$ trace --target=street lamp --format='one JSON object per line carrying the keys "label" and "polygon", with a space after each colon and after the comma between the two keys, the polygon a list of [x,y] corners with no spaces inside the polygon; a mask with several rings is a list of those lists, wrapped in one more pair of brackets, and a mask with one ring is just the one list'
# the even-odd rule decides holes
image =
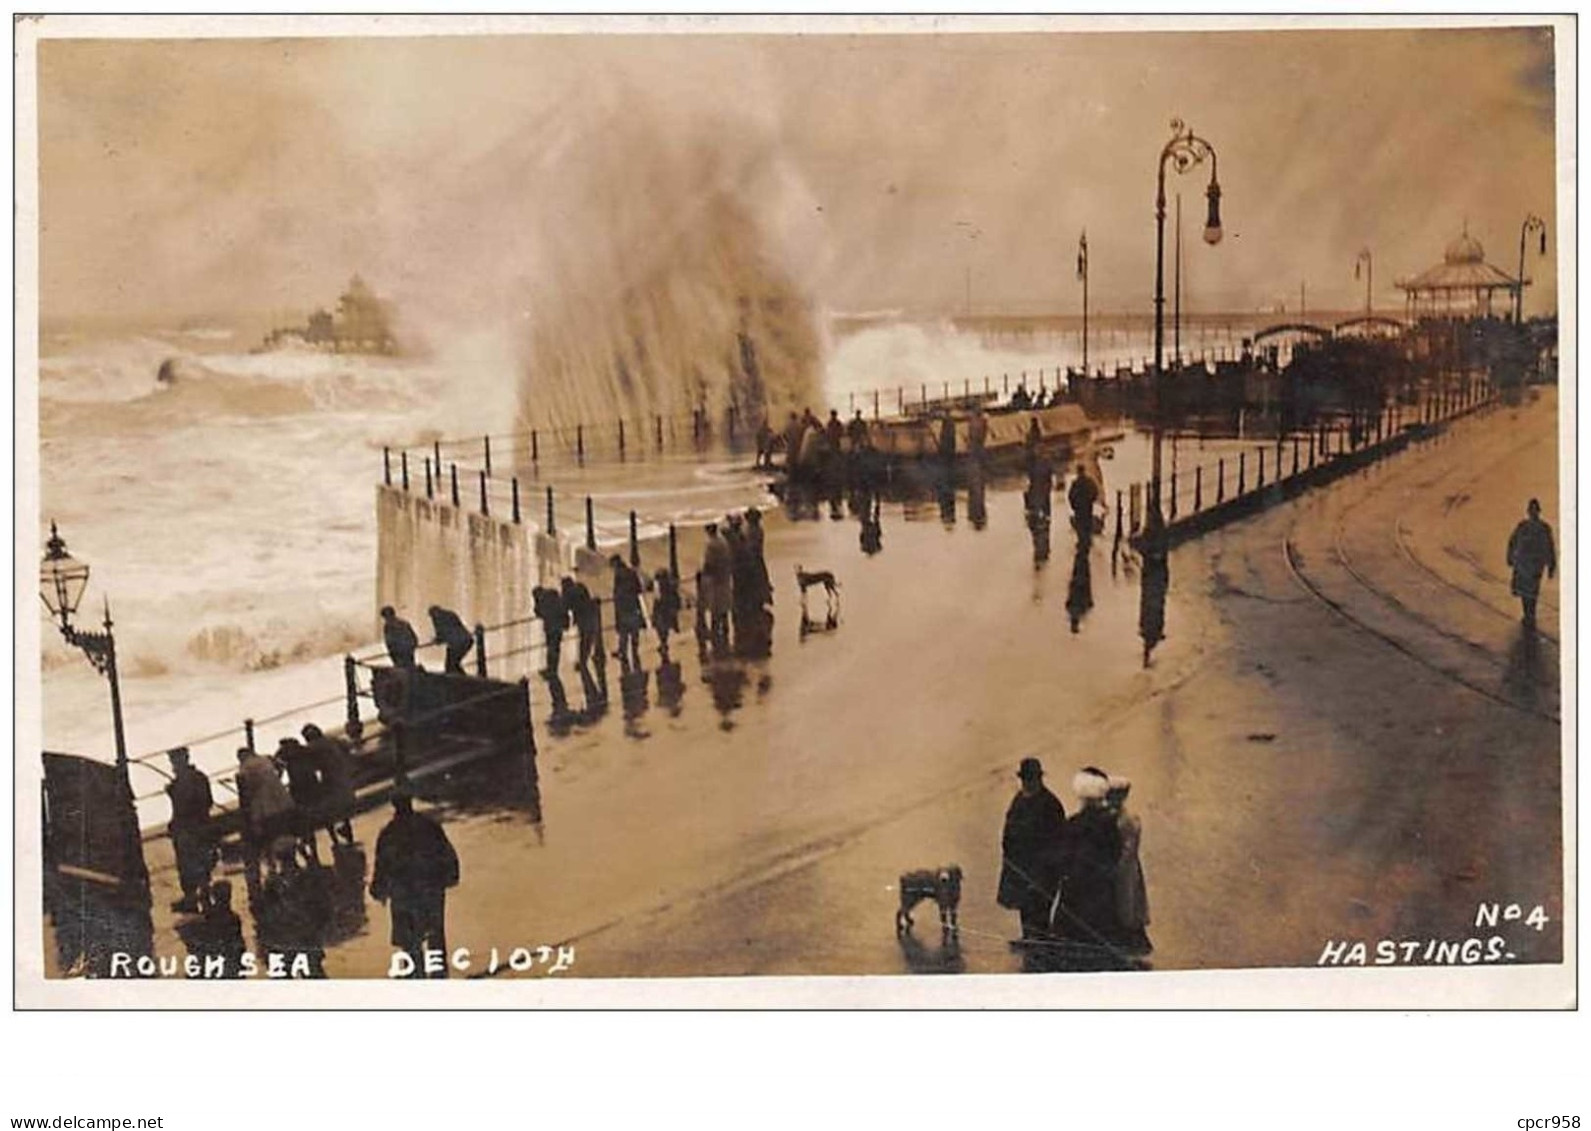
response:
{"label": "street lamp", "polygon": [[1088,320],[1089,311],[1088,294],[1089,272],[1089,254],[1085,228],[1080,235],[1077,263],[1077,277],[1082,283],[1083,314],[1082,335],[1082,372],[1085,379],[1089,377],[1088,340],[1089,335]]}
{"label": "street lamp", "polygon": [[1208,209],[1203,238],[1211,246],[1219,244],[1223,235],[1219,210],[1221,192],[1217,177],[1217,157],[1214,148],[1205,140],[1196,136],[1181,119],[1172,119],[1171,126],[1173,135],[1163,148],[1159,156],[1156,205],[1157,239],[1155,297],[1155,425],[1152,454],[1152,505],[1159,508],[1161,487],[1164,366],[1163,361],[1164,329],[1164,234],[1166,215],[1166,174],[1168,161],[1180,175],[1209,158],[1212,174],[1206,191]]}
{"label": "street lamp", "polygon": [[72,557],[52,520],[51,533],[40,569],[40,595],[51,616],[56,619],[64,639],[85,654],[95,669],[109,679],[116,751],[116,764],[129,797],[131,793],[114,638],[107,597],[105,602],[103,632],[84,632],[73,626],[72,621],[86,589],[91,567]]}
{"label": "street lamp", "polygon": [[1364,247],[1358,254],[1355,265],[1355,279],[1360,278],[1362,264],[1366,280],[1366,300],[1365,309],[1367,317],[1373,314],[1372,302],[1373,284],[1373,256],[1370,248]]}
{"label": "street lamp", "polygon": [[1520,234],[1518,270],[1515,287],[1515,309],[1514,320],[1516,325],[1522,324],[1522,305],[1524,278],[1525,249],[1527,234],[1534,231],[1539,233],[1539,254],[1544,257],[1546,253],[1546,225],[1542,219],[1531,212],[1523,221]]}

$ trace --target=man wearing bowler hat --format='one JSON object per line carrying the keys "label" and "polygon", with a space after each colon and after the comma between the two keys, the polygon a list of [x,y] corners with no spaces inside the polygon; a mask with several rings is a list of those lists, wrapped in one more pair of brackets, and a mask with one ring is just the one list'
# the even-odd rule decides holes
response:
{"label": "man wearing bowler hat", "polygon": [[1002,862],[997,901],[1000,906],[1019,911],[1023,941],[1043,940],[1049,934],[1050,914],[1056,898],[1063,869],[1067,816],[1059,799],[1043,785],[1043,767],[1036,757],[1023,758],[1018,771],[1020,789],[1007,810],[1002,837]]}

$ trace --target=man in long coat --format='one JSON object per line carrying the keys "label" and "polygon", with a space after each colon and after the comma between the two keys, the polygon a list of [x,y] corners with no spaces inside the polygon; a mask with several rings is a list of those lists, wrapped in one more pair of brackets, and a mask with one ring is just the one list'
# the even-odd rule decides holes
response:
{"label": "man in long coat", "polygon": [[168,826],[176,857],[182,898],[173,905],[173,910],[199,912],[207,896],[215,858],[215,841],[210,822],[210,814],[214,804],[209,778],[191,765],[189,749],[185,746],[172,749],[169,756],[173,770],[172,782],[165,788],[171,803],[171,816]]}
{"label": "man in long coat", "polygon": [[1509,540],[1507,550],[1507,564],[1513,568],[1511,592],[1521,599],[1523,612],[1522,623],[1533,630],[1536,623],[1536,610],[1543,570],[1550,577],[1555,577],[1557,560],[1551,526],[1541,519],[1539,500],[1530,499],[1527,510],[1527,517],[1516,526]]}
{"label": "man in long coat", "polygon": [[1017,773],[1022,786],[1007,810],[1002,836],[1002,861],[997,900],[1000,906],[1019,911],[1023,940],[1039,940],[1048,937],[1051,909],[1056,899],[1063,868],[1066,837],[1066,815],[1060,800],[1044,786],[1042,766],[1038,758],[1024,758]]}
{"label": "man in long coat", "polygon": [[[395,815],[378,836],[375,865],[369,892],[376,900],[390,903],[392,944],[408,953],[414,961],[415,976],[425,976],[425,950],[446,952],[445,919],[445,892],[459,882],[459,860],[445,832],[435,821],[414,811],[411,793],[400,787],[391,796]],[[446,959],[438,976],[446,977]]]}

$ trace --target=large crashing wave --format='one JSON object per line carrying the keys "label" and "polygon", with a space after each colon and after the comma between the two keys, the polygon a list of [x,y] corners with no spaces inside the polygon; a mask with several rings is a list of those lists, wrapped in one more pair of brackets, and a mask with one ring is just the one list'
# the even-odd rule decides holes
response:
{"label": "large crashing wave", "polygon": [[544,255],[532,304],[518,415],[521,429],[687,414],[703,406],[718,420],[731,406],[747,421],[767,410],[776,416],[812,402],[819,389],[823,348],[813,299],[803,278],[802,222],[816,211],[772,145],[722,127],[691,126],[692,139],[633,113],[581,132],[561,155],[555,198],[542,201]]}

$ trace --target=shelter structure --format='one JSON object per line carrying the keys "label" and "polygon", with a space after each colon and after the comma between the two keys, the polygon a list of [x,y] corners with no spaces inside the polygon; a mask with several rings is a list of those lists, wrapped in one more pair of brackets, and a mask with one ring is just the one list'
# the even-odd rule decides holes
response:
{"label": "shelter structure", "polygon": [[1494,293],[1501,291],[1504,296],[1503,314],[1507,314],[1507,301],[1516,289],[1529,284],[1529,279],[1516,278],[1485,260],[1485,252],[1481,243],[1469,234],[1466,226],[1462,234],[1446,246],[1442,263],[1433,266],[1414,277],[1397,281],[1396,285],[1405,292],[1407,317],[1411,321],[1426,319],[1462,319],[1493,316]]}

